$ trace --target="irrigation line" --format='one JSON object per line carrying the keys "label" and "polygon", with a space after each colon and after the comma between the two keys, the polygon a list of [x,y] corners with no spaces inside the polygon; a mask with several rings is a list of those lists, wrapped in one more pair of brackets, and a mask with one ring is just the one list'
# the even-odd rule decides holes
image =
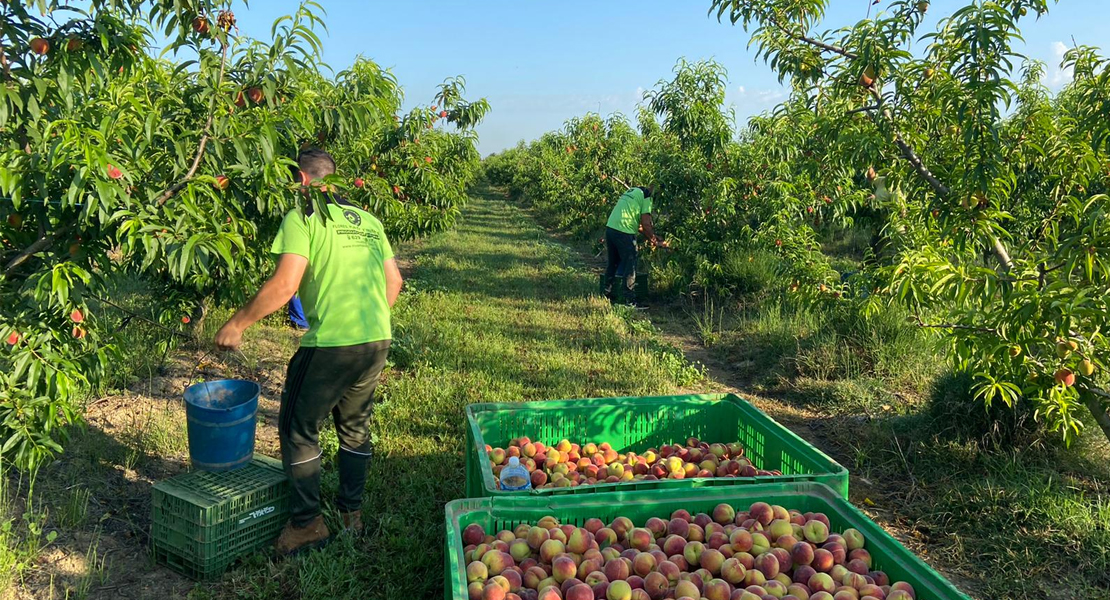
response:
{"label": "irrigation line", "polygon": [[126,314],[131,318],[136,318],[163,330],[169,333],[188,340],[194,339],[191,336],[169,328],[164,325],[142,315],[138,314],[115,303],[99,296],[93,295],[93,298],[110,306]]}

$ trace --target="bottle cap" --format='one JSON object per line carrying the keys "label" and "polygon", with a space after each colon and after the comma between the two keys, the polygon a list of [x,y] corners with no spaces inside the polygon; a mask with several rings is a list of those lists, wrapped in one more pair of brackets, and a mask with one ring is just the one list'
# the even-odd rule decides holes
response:
{"label": "bottle cap", "polygon": [[512,466],[519,466],[519,458],[515,456],[513,456],[509,458],[509,465]]}

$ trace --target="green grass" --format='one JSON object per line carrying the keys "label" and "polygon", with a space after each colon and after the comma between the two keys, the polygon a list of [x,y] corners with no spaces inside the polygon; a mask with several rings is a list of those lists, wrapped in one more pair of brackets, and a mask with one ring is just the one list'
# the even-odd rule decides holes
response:
{"label": "green grass", "polygon": [[[443,596],[443,505],[464,493],[464,408],[468,403],[670,393],[680,389],[715,387],[642,314],[612,309],[594,295],[597,282],[584,253],[560,244],[535,224],[531,215],[488,191],[475,197],[456,230],[397,248],[409,278],[395,313],[395,339],[373,423],[375,454],[365,498],[366,536],[338,540],[322,551],[282,562],[257,553],[216,583],[193,585],[142,559],[150,482],[182,470],[187,454],[179,387],[207,376],[259,377],[274,398],[297,340],[278,315],[248,331],[243,354],[220,355],[201,346],[186,346],[164,358],[155,351],[160,335],[134,320],[121,334],[124,356],[114,367],[113,386],[144,396],[127,400],[131,410],[110,429],[97,424],[76,432],[62,459],[40,472],[31,504],[27,500],[27,482],[10,475],[0,480],[0,507],[8,527],[0,526],[0,593],[14,585],[34,597],[107,597],[138,588],[159,590],[156,596],[204,599],[321,598],[438,598]],[[731,266],[738,297],[648,313],[660,323],[686,323],[685,336],[706,347],[770,409],[803,414],[802,434],[845,464],[853,472],[852,499],[973,596],[982,600],[1038,598],[1092,600],[1110,598],[1110,474],[1105,448],[1092,435],[1070,450],[1046,441],[1027,413],[995,409],[989,414],[967,396],[966,382],[945,375],[940,349],[894,309],[867,317],[830,307],[808,308],[762,295],[770,264],[739,259]],[[36,559],[52,547],[64,547],[86,569],[59,586],[36,574]],[[210,340],[231,309],[215,308],[196,333],[199,340]],[[688,283],[663,269],[652,273],[653,284],[679,291]],[[330,462],[339,447],[333,431],[325,427],[321,443]],[[337,482],[329,463],[322,478],[325,498],[333,497]],[[139,287],[126,287],[136,309],[148,301]],[[139,563],[118,557],[139,554]]]}

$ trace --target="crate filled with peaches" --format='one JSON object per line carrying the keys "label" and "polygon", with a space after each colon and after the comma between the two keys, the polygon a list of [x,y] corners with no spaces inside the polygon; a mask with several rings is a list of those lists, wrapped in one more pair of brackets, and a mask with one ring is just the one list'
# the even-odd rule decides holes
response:
{"label": "crate filled with peaches", "polygon": [[[733,395],[714,394],[655,397],[615,398],[517,403],[475,404],[468,406],[467,491],[470,497],[530,494],[535,495],[585,494],[621,490],[731,486],[767,482],[822,482],[847,495],[848,470],[747,402]],[[501,473],[515,457],[528,473],[528,489],[522,491],[502,485]]]}
{"label": "crate filled with peaches", "polygon": [[448,598],[464,600],[968,600],[956,588],[830,488],[822,484],[807,483],[761,484],[731,488],[648,490],[562,497],[488,498],[455,501],[447,505]]}

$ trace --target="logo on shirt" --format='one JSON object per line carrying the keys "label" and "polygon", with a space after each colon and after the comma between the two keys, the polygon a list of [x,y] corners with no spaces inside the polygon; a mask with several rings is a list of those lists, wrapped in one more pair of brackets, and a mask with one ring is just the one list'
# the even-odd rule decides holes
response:
{"label": "logo on shirt", "polygon": [[357,227],[361,224],[361,218],[355,211],[349,210],[344,210],[343,213],[344,217],[353,225]]}

